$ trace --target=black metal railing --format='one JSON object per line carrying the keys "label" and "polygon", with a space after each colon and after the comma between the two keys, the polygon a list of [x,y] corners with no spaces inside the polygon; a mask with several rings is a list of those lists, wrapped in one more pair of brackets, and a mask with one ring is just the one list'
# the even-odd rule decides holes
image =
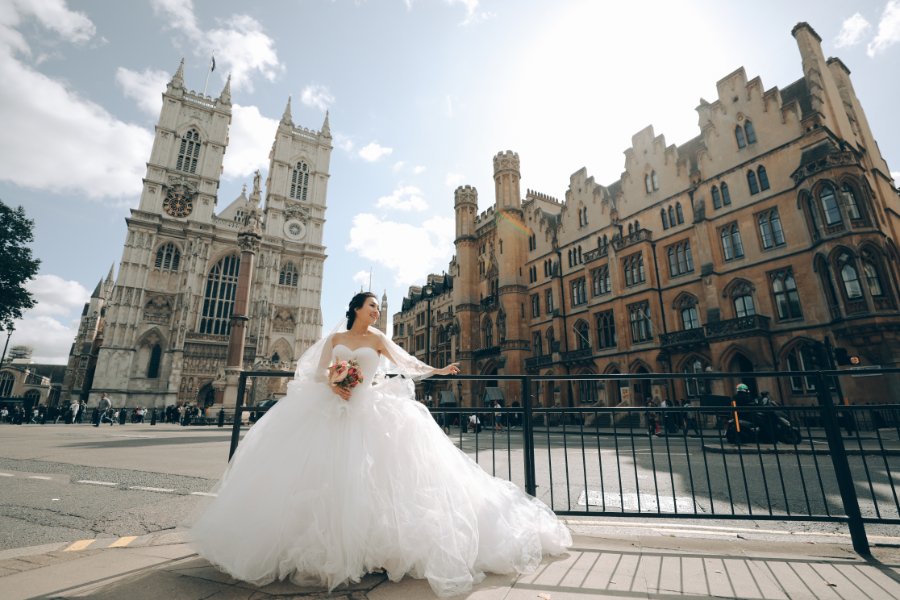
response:
{"label": "black metal railing", "polygon": [[[752,376],[786,383],[798,377],[815,384],[815,406],[733,405],[727,396],[706,395],[694,399],[691,406],[627,406],[614,399],[606,405],[544,406],[536,402],[555,386],[577,388],[578,382],[595,381],[608,393],[616,389],[672,389],[673,383],[690,380],[697,390],[707,389],[717,380],[734,376],[730,373],[670,373],[558,376],[519,375],[457,376],[458,381],[492,381],[514,391],[513,404],[501,407],[430,407],[432,415],[454,443],[494,476],[510,480],[542,500],[559,515],[846,522],[856,551],[868,554],[865,524],[900,524],[900,404],[834,405],[835,381],[855,375],[847,371],[754,372]],[[233,453],[239,438],[246,377],[285,377],[284,372],[250,372],[241,374],[231,447]],[[871,369],[865,376],[896,376],[900,369]]]}

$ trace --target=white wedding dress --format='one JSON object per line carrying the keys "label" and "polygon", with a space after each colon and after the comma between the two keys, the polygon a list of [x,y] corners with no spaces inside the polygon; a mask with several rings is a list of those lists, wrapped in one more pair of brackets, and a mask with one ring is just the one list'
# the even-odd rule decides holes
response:
{"label": "white wedding dress", "polygon": [[561,554],[572,542],[569,531],[546,506],[509,482],[490,476],[452,444],[427,410],[408,394],[396,392],[404,386],[371,386],[380,359],[377,350],[335,345],[333,357],[358,360],[365,378],[345,403],[321,380],[290,384],[287,395],[249,430],[217,488],[217,496],[193,526],[194,544],[199,554],[234,578],[261,585],[287,577],[298,583],[320,582],[330,590],[382,567],[395,582],[407,574],[428,580],[435,593],[444,597],[465,593],[487,573],[531,572],[539,566],[543,554]]}

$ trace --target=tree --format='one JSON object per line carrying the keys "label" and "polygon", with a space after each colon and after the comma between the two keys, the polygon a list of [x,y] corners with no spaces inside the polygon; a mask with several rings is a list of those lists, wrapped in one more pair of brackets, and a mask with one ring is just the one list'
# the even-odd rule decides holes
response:
{"label": "tree", "polygon": [[15,320],[21,318],[23,311],[34,306],[35,301],[31,293],[26,289],[25,284],[37,274],[40,260],[33,258],[31,249],[25,245],[33,241],[33,230],[34,222],[26,217],[24,209],[20,207],[12,209],[0,200],[0,327],[8,331]]}

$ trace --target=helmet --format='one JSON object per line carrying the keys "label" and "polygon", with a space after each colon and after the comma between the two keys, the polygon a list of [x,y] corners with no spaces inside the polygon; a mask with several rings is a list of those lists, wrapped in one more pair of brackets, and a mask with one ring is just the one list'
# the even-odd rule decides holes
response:
{"label": "helmet", "polygon": [[745,392],[749,393],[750,391],[749,387],[745,384],[743,383],[739,383],[736,388],[736,392],[740,393],[741,392]]}

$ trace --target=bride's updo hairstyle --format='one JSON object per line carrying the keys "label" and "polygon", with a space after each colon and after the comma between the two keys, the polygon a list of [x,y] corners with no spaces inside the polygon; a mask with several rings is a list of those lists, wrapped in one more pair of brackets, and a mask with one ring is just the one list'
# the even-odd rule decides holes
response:
{"label": "bride's updo hairstyle", "polygon": [[377,298],[372,292],[360,292],[352,298],[349,304],[349,308],[346,313],[347,321],[347,330],[351,329],[356,317],[356,310],[363,306],[368,298]]}

